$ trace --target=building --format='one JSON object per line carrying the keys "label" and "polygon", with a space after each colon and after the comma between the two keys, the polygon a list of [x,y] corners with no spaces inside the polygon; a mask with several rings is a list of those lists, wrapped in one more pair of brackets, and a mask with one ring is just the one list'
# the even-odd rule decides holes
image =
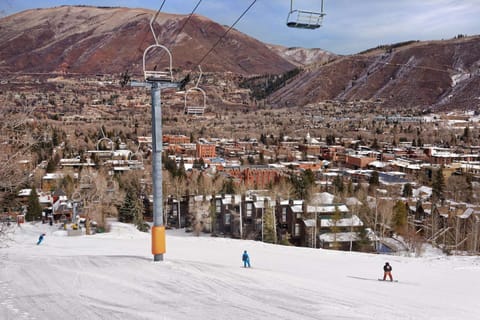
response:
{"label": "building", "polygon": [[196,157],[199,158],[215,158],[216,156],[216,145],[214,144],[201,143],[197,143],[196,146]]}

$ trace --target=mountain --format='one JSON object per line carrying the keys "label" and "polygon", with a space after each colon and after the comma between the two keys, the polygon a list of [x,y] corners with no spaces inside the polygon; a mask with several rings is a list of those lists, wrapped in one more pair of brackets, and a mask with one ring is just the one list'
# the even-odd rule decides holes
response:
{"label": "mountain", "polygon": [[[149,25],[150,19],[155,15],[155,11],[142,9],[78,6],[64,6],[46,9],[28,10],[0,19],[0,72],[51,72],[67,69],[69,73],[93,74],[102,73],[120,73],[126,70],[138,74],[142,72],[142,58],[145,47],[155,43]],[[188,15],[179,15],[160,13],[155,21],[154,27],[160,43],[172,51],[174,68],[183,69],[196,69],[199,62],[225,32],[228,28],[199,15],[192,15],[187,24]],[[228,71],[246,75],[268,73],[280,73],[293,69],[294,65],[271,50],[263,43],[236,30],[232,29],[228,34],[201,64],[203,71],[224,72]],[[151,58],[162,57],[158,62],[168,66],[165,61],[167,55],[158,52]]]}
{"label": "mountain", "polygon": [[312,48],[312,49],[297,47],[284,47],[284,46],[268,44],[267,46],[273,51],[277,53],[277,54],[296,66],[303,67],[313,64],[323,64],[333,60],[339,57],[335,54],[319,48]]}
{"label": "mountain", "polygon": [[450,40],[421,42],[415,41],[379,47],[359,54],[339,57],[335,60],[324,64],[318,64],[307,69],[269,97],[273,104],[300,106],[326,100],[382,100],[385,106],[408,107],[413,108],[478,109],[480,101],[480,36],[466,37],[462,36]]}
{"label": "mountain", "polygon": [[[474,256],[445,256],[424,246],[409,257],[273,245],[256,241],[210,237],[207,233],[197,237],[182,230],[167,230],[165,261],[153,262],[150,234],[137,231],[134,226],[113,222],[108,233],[70,237],[56,225],[26,223],[19,227],[12,227],[11,241],[6,241],[0,251],[1,272],[0,277],[0,314],[2,319],[47,319],[51,320],[76,319],[102,320],[119,319],[242,319],[309,320],[313,319],[392,320],[414,319],[419,320],[478,319],[478,296],[474,293],[480,285],[480,260]],[[383,275],[382,267],[387,260],[392,265],[394,277],[399,283],[381,282],[376,279]],[[252,268],[243,268],[241,258],[243,250],[249,251]],[[47,233],[42,245],[35,245],[40,233]]]}
{"label": "mountain", "polygon": [[[302,106],[328,100],[352,101],[359,100],[376,101],[386,107],[412,108],[417,110],[444,109],[478,109],[480,105],[480,37],[459,35],[453,39],[438,41],[413,41],[379,46],[358,54],[341,56],[319,49],[291,48],[263,43],[234,29],[211,51],[228,28],[201,16],[160,13],[155,21],[154,27],[160,43],[172,50],[174,69],[181,72],[196,70],[200,62],[203,71],[214,73],[213,78],[225,79],[225,73],[229,72],[242,77],[229,77],[232,93],[239,87],[251,89],[256,100],[262,100],[268,91],[268,103],[274,106]],[[135,76],[143,74],[142,60],[144,49],[155,42],[149,24],[156,11],[143,9],[79,6],[63,6],[47,9],[30,10],[0,18],[0,73],[40,73],[63,72],[74,74],[119,74],[127,71]],[[155,52],[147,57],[149,70],[157,66],[161,68],[168,67],[167,54]],[[223,89],[212,84],[209,90],[220,102]],[[247,82],[240,82],[248,77]]]}

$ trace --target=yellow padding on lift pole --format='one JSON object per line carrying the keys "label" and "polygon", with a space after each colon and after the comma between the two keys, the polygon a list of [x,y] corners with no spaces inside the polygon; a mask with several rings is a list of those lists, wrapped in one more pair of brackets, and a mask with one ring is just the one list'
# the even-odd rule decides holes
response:
{"label": "yellow padding on lift pole", "polygon": [[153,226],[152,229],[152,254],[155,255],[160,254],[164,254],[166,251],[166,244],[165,227],[163,226]]}

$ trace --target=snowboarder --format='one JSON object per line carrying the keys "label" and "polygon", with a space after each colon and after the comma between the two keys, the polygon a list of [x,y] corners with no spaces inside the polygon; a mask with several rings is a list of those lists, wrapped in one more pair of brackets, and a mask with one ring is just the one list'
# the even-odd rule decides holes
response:
{"label": "snowboarder", "polygon": [[39,237],[37,244],[38,245],[42,242],[45,236],[45,233],[42,233]]}
{"label": "snowboarder", "polygon": [[391,282],[392,280],[393,282],[393,278],[391,273],[392,269],[392,268],[389,263],[390,262],[386,262],[383,268],[384,272],[383,281],[385,281],[387,277],[388,276]]}
{"label": "snowboarder", "polygon": [[247,266],[250,268],[250,263],[249,256],[246,250],[244,250],[244,252],[242,256],[242,259],[244,266],[245,269]]}

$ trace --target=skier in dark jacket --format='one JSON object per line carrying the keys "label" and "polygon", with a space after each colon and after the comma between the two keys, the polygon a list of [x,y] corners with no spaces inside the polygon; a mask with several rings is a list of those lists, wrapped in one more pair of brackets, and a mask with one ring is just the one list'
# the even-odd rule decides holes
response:
{"label": "skier in dark jacket", "polygon": [[245,250],[242,256],[242,260],[245,268],[248,266],[250,269],[250,263],[249,256],[246,250]]}
{"label": "skier in dark jacket", "polygon": [[392,280],[393,282],[393,278],[391,273],[392,269],[392,268],[388,262],[386,262],[383,268],[384,272],[383,280],[385,281],[387,277],[388,276],[391,282]]}
{"label": "skier in dark jacket", "polygon": [[39,237],[37,244],[38,245],[42,242],[45,236],[45,233],[42,233]]}

